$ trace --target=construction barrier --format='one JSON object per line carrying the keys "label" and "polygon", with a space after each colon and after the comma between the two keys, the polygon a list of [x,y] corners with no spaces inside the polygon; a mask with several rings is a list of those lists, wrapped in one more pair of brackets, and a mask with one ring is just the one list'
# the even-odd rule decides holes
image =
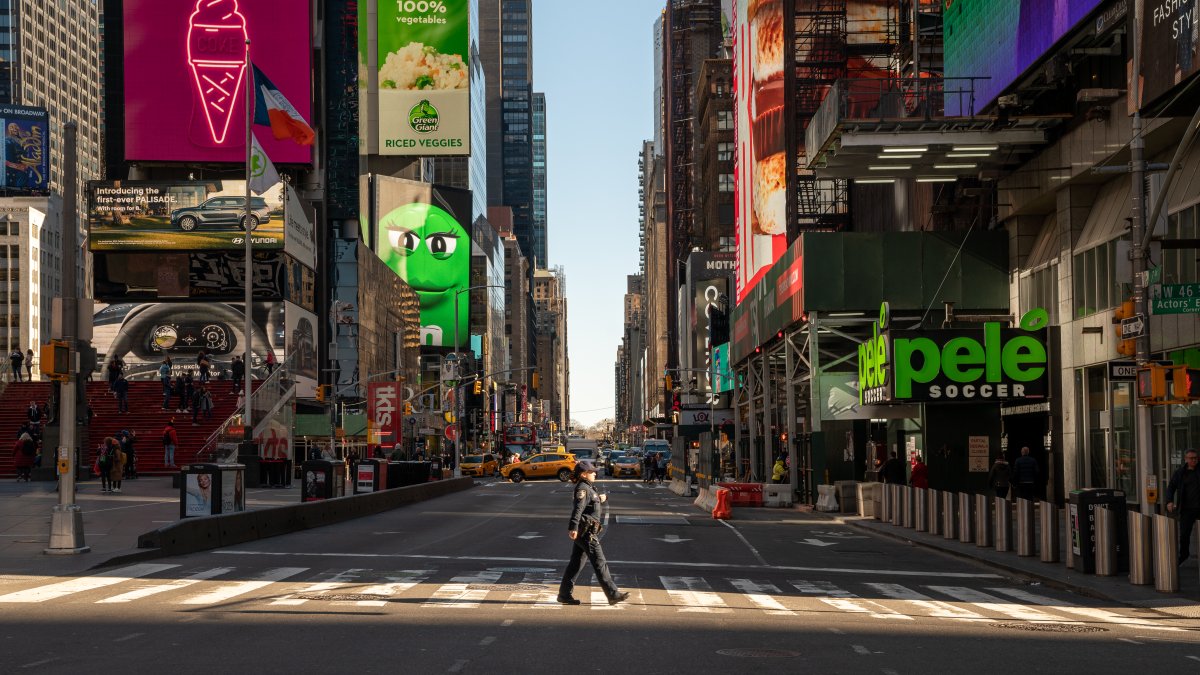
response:
{"label": "construction barrier", "polygon": [[729,519],[731,516],[731,497],[732,491],[726,487],[721,487],[716,490],[716,504],[712,511],[712,517],[715,519]]}
{"label": "construction barrier", "polygon": [[731,506],[746,506],[761,507],[763,504],[763,485],[759,483],[746,483],[724,482],[716,484],[720,487],[728,489],[731,494]]}

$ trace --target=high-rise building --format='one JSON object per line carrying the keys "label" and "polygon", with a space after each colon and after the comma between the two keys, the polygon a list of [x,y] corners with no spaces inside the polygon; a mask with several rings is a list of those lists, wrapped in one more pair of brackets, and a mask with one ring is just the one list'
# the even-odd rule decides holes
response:
{"label": "high-rise building", "polygon": [[4,317],[4,327],[0,329],[0,339],[6,354],[16,349],[24,353],[28,348],[38,352],[38,346],[49,338],[53,298],[61,294],[61,221],[62,199],[57,195],[46,196],[8,197],[0,199],[0,259],[4,260],[4,274],[0,283],[0,316]]}
{"label": "high-rise building", "polygon": [[532,210],[533,222],[532,231],[533,251],[531,256],[537,265],[544,267],[548,260],[547,215],[547,182],[546,101],[545,94],[540,92],[533,95],[532,118],[533,137],[532,174]]}
{"label": "high-rise building", "polygon": [[696,226],[690,238],[689,250],[696,246],[705,251],[735,251],[734,206],[734,160],[735,150],[732,78],[732,61],[728,59],[711,59],[704,62],[698,79],[696,92],[697,112],[695,147],[698,169],[695,186]]}
{"label": "high-rise building", "polygon": [[615,431],[618,437],[627,438],[629,431],[644,421],[641,355],[645,350],[643,320],[643,279],[641,275],[628,275],[627,280],[627,291],[624,297],[624,326],[622,342],[619,346],[615,374]]}
{"label": "high-rise building", "polygon": [[539,376],[538,397],[550,401],[549,419],[557,425],[559,430],[565,432],[569,422],[569,388],[570,374],[567,350],[567,309],[565,273],[560,266],[552,270],[536,270],[534,278],[533,298],[537,311],[537,365]]}
{"label": "high-rise building", "polygon": [[644,141],[638,165],[641,202],[640,209],[641,275],[643,282],[644,330],[644,359],[646,376],[643,381],[643,404],[648,417],[658,417],[666,414],[662,374],[668,366],[668,330],[672,320],[668,310],[668,295],[673,296],[675,292],[668,293],[668,228],[664,182],[665,164],[651,141]]}

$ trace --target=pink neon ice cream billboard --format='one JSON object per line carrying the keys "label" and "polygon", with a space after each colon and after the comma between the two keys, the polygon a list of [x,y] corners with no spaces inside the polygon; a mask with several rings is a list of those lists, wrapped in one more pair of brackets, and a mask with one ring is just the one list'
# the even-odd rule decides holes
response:
{"label": "pink neon ice cream billboard", "polygon": [[[249,57],[311,125],[310,0],[124,0],[125,148],[127,160],[182,162],[245,162],[245,86],[251,72],[244,44],[248,38],[251,43]],[[312,147],[299,146],[289,139],[277,140],[263,127],[256,136],[274,163],[311,163]]]}

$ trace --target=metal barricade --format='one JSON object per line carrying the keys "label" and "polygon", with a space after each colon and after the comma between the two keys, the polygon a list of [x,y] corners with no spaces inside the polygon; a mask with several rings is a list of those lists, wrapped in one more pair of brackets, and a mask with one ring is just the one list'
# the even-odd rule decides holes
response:
{"label": "metal barricade", "polygon": [[942,491],[942,501],[943,505],[942,518],[942,534],[945,539],[950,540],[954,540],[957,535],[957,528],[959,515],[958,502],[956,494],[950,491]]}
{"label": "metal barricade", "polygon": [[914,525],[915,529],[920,532],[925,532],[929,530],[929,506],[926,494],[927,490],[924,488],[913,488],[915,508]]}
{"label": "metal barricade", "polygon": [[1103,505],[1097,505],[1094,510],[1095,516],[1095,572],[1097,576],[1114,576],[1117,572],[1116,559],[1117,555],[1116,546],[1116,520],[1111,509]]}
{"label": "metal barricade", "polygon": [[993,497],[994,517],[994,549],[999,552],[1007,552],[1013,550],[1014,546],[1013,539],[1012,516],[1011,505],[1006,499],[999,497]]}
{"label": "metal barricade", "polygon": [[914,509],[914,499],[915,489],[909,486],[900,486],[900,491],[902,503],[901,520],[901,525],[906,528],[913,529],[915,516]]}
{"label": "metal barricade", "polygon": [[1165,515],[1157,514],[1153,516],[1153,554],[1155,587],[1158,592],[1169,593],[1177,593],[1179,589],[1179,577],[1177,556],[1178,532],[1178,521]]}
{"label": "metal barricade", "polygon": [[973,536],[974,530],[974,501],[971,494],[961,492],[958,496],[958,538],[961,543],[971,543],[975,540]]}
{"label": "metal barricade", "polygon": [[1036,541],[1034,501],[1026,499],[1016,499],[1016,529],[1015,548],[1020,557],[1030,557],[1036,555],[1035,545]]}
{"label": "metal barricade", "polygon": [[1131,511],[1128,515],[1129,541],[1129,581],[1135,585],[1148,585],[1153,583],[1151,535],[1151,516]]}
{"label": "metal barricade", "polygon": [[891,494],[892,485],[884,483],[880,485],[879,493],[881,496],[881,507],[879,510],[881,521],[887,523],[891,522],[892,505]]}
{"label": "metal barricade", "polygon": [[993,523],[992,504],[990,499],[985,495],[975,495],[975,542],[977,546],[986,548],[992,546]]}
{"label": "metal barricade", "polygon": [[941,491],[930,489],[926,489],[927,515],[927,531],[933,535],[940,535],[943,531],[943,521],[942,512],[943,504]]}
{"label": "metal barricade", "polygon": [[[1042,501],[1039,505],[1039,517],[1040,531],[1039,544],[1040,558],[1042,562],[1054,563],[1059,562],[1060,546],[1060,511],[1052,502]],[[1071,548],[1068,546],[1068,554]]]}

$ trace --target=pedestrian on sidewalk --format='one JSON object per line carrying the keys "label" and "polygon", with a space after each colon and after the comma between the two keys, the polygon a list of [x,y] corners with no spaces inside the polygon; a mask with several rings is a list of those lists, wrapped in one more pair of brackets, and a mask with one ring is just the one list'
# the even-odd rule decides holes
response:
{"label": "pedestrian on sidewalk", "polygon": [[231,379],[234,392],[241,392],[243,388],[243,382],[245,374],[245,365],[240,356],[234,355],[231,365]]}
{"label": "pedestrian on sidewalk", "polygon": [[31,471],[35,463],[36,449],[36,444],[30,435],[26,433],[14,443],[13,450],[14,458],[14,462],[17,474],[17,483],[22,481],[29,482],[31,479]]}
{"label": "pedestrian on sidewalk", "polygon": [[906,472],[903,462],[898,456],[898,451],[891,451],[889,459],[884,463],[880,471],[883,482],[890,484],[902,485],[906,485]]}
{"label": "pedestrian on sidewalk", "polygon": [[664,482],[667,472],[668,461],[665,454],[660,452],[656,454],[656,459],[655,476],[660,485]]}
{"label": "pedestrian on sidewalk", "polygon": [[1040,481],[1040,470],[1037,460],[1030,455],[1030,449],[1027,445],[1020,449],[1021,454],[1014,463],[1012,481],[1015,485],[1017,498],[1031,500],[1035,500],[1037,496],[1037,487]]}
{"label": "pedestrian on sidewalk", "polygon": [[1185,452],[1185,462],[1173,474],[1168,484],[1166,493],[1167,509],[1169,513],[1178,513],[1179,523],[1178,564],[1181,564],[1190,557],[1190,546],[1193,528],[1197,519],[1200,515],[1200,456],[1196,450],[1190,449]]}
{"label": "pedestrian on sidewalk", "polygon": [[113,447],[117,442],[111,437],[106,437],[102,442],[99,452],[96,466],[101,482],[102,487],[101,492],[112,492],[112,475]]}
{"label": "pedestrian on sidewalk", "polygon": [[575,582],[582,567],[582,559],[585,554],[593,568],[596,578],[608,599],[609,605],[615,605],[628,599],[630,593],[620,591],[610,575],[600,541],[603,505],[607,500],[607,495],[597,493],[593,485],[597,473],[591,462],[584,460],[576,465],[573,476],[575,485],[573,505],[568,527],[568,536],[573,543],[572,552],[558,592],[557,602],[568,605],[578,605],[582,602],[573,596]]}
{"label": "pedestrian on sidewalk", "polygon": [[167,356],[160,365],[158,369],[158,375],[162,386],[163,400],[161,408],[165,411],[169,409],[170,401],[173,390],[171,376],[171,360]]}
{"label": "pedestrian on sidewalk", "polygon": [[19,349],[13,349],[10,355],[10,359],[14,382],[21,382],[21,373],[20,375],[21,366],[24,360],[24,356]]}
{"label": "pedestrian on sidewalk", "polygon": [[178,442],[178,436],[175,427],[175,421],[173,417],[163,429],[162,436],[162,441],[164,448],[164,466],[171,468],[175,468],[175,453]]}
{"label": "pedestrian on sidewalk", "polygon": [[129,389],[129,383],[122,372],[118,377],[114,385],[114,390],[117,400],[118,414],[124,414],[129,413],[128,397]]}
{"label": "pedestrian on sidewalk", "polygon": [[652,453],[647,452],[644,457],[642,462],[643,464],[643,483],[649,483],[653,478],[656,464]]}
{"label": "pedestrian on sidewalk", "polygon": [[119,439],[126,459],[125,464],[124,478],[129,479],[137,479],[136,462],[136,432],[132,430],[121,430]]}
{"label": "pedestrian on sidewalk", "polygon": [[928,467],[923,461],[921,457],[917,455],[914,460],[911,471],[909,482],[912,487],[926,489],[929,487],[928,474]]}
{"label": "pedestrian on sidewalk", "polygon": [[111,492],[120,493],[126,462],[126,457],[121,447],[121,443],[115,439],[111,439],[110,479]]}
{"label": "pedestrian on sidewalk", "polygon": [[34,360],[34,353],[32,349],[27,349],[24,364],[26,371],[26,380],[32,382],[32,367]]}
{"label": "pedestrian on sidewalk", "polygon": [[210,380],[209,371],[211,364],[206,350],[201,349],[197,357],[197,363],[199,375],[199,381],[202,383],[206,383]]}
{"label": "pedestrian on sidewalk", "polygon": [[1003,499],[1007,498],[1010,487],[1011,468],[1005,459],[1002,454],[995,461],[989,472],[987,480],[988,485],[992,488],[995,496]]}

